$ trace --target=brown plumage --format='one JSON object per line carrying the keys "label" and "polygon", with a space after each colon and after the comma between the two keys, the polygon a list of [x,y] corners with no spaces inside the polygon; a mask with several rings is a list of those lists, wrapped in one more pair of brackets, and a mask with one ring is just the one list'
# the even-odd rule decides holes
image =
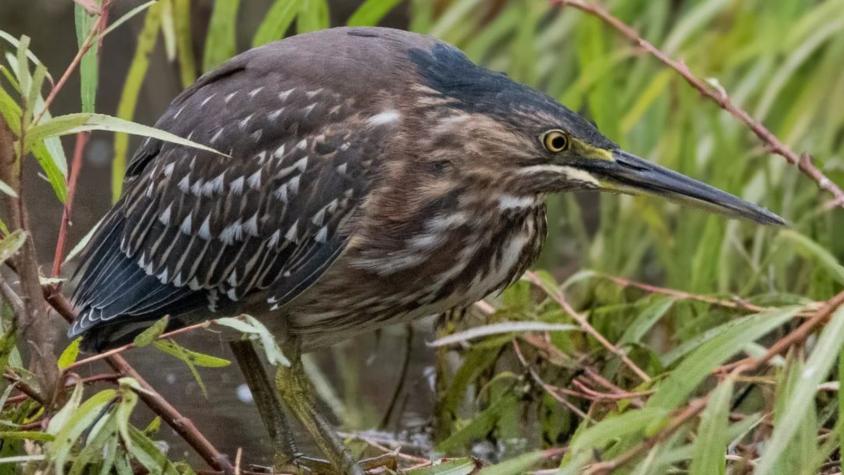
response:
{"label": "brown plumage", "polygon": [[127,168],[124,195],[106,217],[83,257],[74,299],[81,312],[69,335],[84,334],[87,347],[101,349],[123,342],[166,313],[175,325],[243,312],[257,315],[283,333],[303,336],[305,346],[315,346],[393,322],[467,306],[518,278],[539,253],[545,233],[545,194],[570,189],[601,188],[627,192],[635,189],[693,201],[766,222],[777,221],[774,215],[730,196],[621,152],[590,123],[544,95],[473,64],[456,49],[425,36],[382,28],[340,28],[291,38],[243,53],[201,79],[175,99],[155,126],[225,152],[230,158],[155,140],[144,141]]}

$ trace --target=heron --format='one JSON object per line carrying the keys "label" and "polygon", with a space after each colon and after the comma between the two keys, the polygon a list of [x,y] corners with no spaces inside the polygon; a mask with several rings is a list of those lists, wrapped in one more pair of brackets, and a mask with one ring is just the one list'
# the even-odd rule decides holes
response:
{"label": "heron", "polygon": [[362,473],[314,402],[298,355],[383,326],[466,307],[516,281],[539,255],[546,233],[546,198],[551,194],[587,190],[653,195],[769,225],[784,225],[784,220],[766,209],[622,150],[590,121],[542,93],[474,63],[457,48],[429,36],[393,29],[373,27],[331,29],[294,36],[246,51],[205,75],[175,98],[154,126],[222,152],[218,154],[150,138],[141,143],[126,169],[122,196],[107,213],[81,257],[73,299],[79,311],[68,336],[83,336],[83,348],[97,352],[125,343],[166,314],[171,329],[205,320],[249,313],[264,323],[283,344],[292,366],[279,366],[273,382],[249,341],[231,343],[252,392],[271,395],[256,402],[282,460],[297,458],[282,404],[302,423],[337,473]]}

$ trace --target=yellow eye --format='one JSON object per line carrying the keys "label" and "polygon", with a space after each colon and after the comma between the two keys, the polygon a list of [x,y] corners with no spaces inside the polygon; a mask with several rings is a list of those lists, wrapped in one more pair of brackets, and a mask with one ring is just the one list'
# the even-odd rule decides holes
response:
{"label": "yellow eye", "polygon": [[563,152],[569,148],[570,142],[568,135],[564,132],[560,130],[551,130],[542,135],[542,140],[543,146],[548,152],[555,153]]}

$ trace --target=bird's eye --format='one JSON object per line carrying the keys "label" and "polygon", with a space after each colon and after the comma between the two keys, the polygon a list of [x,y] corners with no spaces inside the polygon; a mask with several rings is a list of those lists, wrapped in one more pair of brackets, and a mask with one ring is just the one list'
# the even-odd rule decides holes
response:
{"label": "bird's eye", "polygon": [[563,152],[569,148],[570,142],[568,135],[564,132],[560,130],[551,130],[542,135],[542,140],[543,146],[548,152],[555,153]]}

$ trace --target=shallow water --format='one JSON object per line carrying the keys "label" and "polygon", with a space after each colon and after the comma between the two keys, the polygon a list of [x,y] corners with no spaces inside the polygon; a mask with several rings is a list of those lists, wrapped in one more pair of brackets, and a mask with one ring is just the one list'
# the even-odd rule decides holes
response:
{"label": "shallow water", "polygon": [[[183,362],[150,347],[130,350],[125,355],[138,371],[179,410],[193,422],[220,451],[233,457],[239,448],[243,450],[243,462],[253,464],[269,464],[272,455],[267,435],[236,364],[223,368],[199,368],[200,374],[208,393],[207,399]],[[348,432],[377,429],[386,410],[398,380],[406,344],[405,328],[400,326],[387,329],[377,334],[365,335],[308,355],[317,365],[342,406],[345,425],[326,404],[324,414],[331,414],[339,429]],[[405,387],[399,396],[396,411],[381,437],[397,436],[400,430],[418,432],[426,425],[433,410],[432,368],[434,352],[424,344],[431,339],[429,320],[415,325],[415,329]],[[179,338],[178,342],[191,349],[233,360],[228,345],[217,335],[204,329]],[[169,443],[171,456],[198,463],[198,457],[165,423],[156,438]],[[295,427],[295,436],[301,450],[307,454],[318,455],[302,428]],[[141,428],[150,420],[151,414],[144,408],[138,414],[137,423]]]}

